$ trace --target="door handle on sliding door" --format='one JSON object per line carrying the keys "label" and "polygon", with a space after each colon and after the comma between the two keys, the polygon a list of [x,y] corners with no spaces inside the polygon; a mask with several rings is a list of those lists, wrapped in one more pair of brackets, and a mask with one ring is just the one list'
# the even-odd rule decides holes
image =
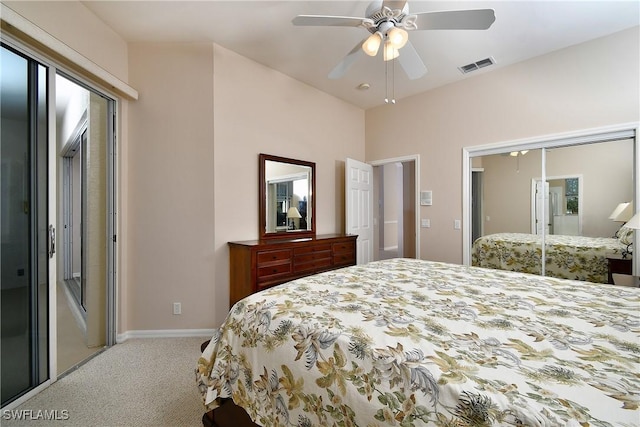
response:
{"label": "door handle on sliding door", "polygon": [[56,235],[55,228],[51,223],[49,226],[49,258],[52,258],[55,253],[56,247]]}

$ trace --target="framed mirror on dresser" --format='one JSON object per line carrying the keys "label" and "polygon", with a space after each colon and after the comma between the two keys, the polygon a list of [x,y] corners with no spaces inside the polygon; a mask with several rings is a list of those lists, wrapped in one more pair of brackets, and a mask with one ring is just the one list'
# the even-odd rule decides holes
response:
{"label": "framed mirror on dresser", "polygon": [[297,238],[315,235],[315,163],[311,162],[265,154],[259,154],[259,233],[260,239],[281,239],[290,234]]}
{"label": "framed mirror on dresser", "polygon": [[259,240],[229,242],[230,266],[230,307],[243,298],[253,293],[291,280],[334,269],[356,264],[356,236],[340,234],[316,234],[316,166],[313,162],[265,154],[259,154],[259,181],[258,185],[259,209]]}

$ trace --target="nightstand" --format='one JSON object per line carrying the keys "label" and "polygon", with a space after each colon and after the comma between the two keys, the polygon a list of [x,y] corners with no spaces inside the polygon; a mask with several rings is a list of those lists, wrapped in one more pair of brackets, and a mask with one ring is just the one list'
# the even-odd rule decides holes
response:
{"label": "nightstand", "polygon": [[608,283],[612,284],[614,283],[612,275],[615,274],[632,275],[632,258],[624,258],[620,255],[616,254],[607,255],[608,271]]}
{"label": "nightstand", "polygon": [[612,273],[614,285],[630,287],[640,287],[640,276],[636,276],[624,274]]}

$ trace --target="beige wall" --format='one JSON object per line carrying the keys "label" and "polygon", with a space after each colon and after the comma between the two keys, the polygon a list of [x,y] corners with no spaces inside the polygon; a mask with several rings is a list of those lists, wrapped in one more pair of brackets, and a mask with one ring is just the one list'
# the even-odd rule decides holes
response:
{"label": "beige wall", "polygon": [[459,263],[462,259],[462,232],[453,228],[454,220],[462,218],[462,147],[480,145],[640,120],[639,62],[639,33],[636,27],[613,35],[552,53],[488,73],[470,77],[460,82],[402,100],[395,104],[366,110],[366,160],[370,161],[412,154],[421,155],[420,190],[433,189],[434,206],[421,207],[420,217],[431,219],[431,228],[421,230],[421,258]]}
{"label": "beige wall", "polygon": [[[214,246],[214,123],[213,46],[207,43],[197,44],[130,44],[129,49],[130,84],[139,91],[139,100],[129,105],[128,181],[128,216],[120,219],[127,222],[128,270],[120,288],[127,294],[127,302],[123,308],[126,316],[120,332],[129,330],[203,328],[212,326],[211,304],[216,298]],[[182,303],[182,315],[172,315],[173,302]]]}
{"label": "beige wall", "polygon": [[98,18],[79,1],[2,1],[2,3],[29,20],[40,28],[125,82],[128,80],[127,43],[116,33]]}
{"label": "beige wall", "polygon": [[263,153],[316,162],[316,225],[318,234],[344,232],[344,160],[348,157],[364,160],[364,111],[223,48],[215,45],[214,103],[215,117],[214,189],[215,195],[215,278],[205,286],[215,289],[215,297],[210,300],[213,306],[203,319],[208,327],[219,324],[228,310],[228,241],[256,239],[258,235],[258,155]]}
{"label": "beige wall", "polygon": [[[129,272],[127,279],[128,302],[124,330],[209,328],[220,324],[228,312],[229,282],[227,241],[258,238],[258,154],[262,152],[316,162],[317,229],[320,234],[342,230],[343,192],[342,163],[346,157],[364,158],[364,112],[332,97],[218,46],[207,44],[130,44],[130,82],[140,93],[139,101],[130,105],[130,136],[128,179]],[[183,315],[175,316],[171,311],[173,302],[181,302]]]}

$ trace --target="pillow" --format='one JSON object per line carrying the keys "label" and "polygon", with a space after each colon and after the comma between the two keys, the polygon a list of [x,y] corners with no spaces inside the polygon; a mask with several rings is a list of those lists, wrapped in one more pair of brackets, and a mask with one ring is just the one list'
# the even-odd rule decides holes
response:
{"label": "pillow", "polygon": [[622,244],[626,246],[630,245],[633,243],[634,233],[635,230],[625,225],[623,225],[619,230],[617,234],[618,241]]}

